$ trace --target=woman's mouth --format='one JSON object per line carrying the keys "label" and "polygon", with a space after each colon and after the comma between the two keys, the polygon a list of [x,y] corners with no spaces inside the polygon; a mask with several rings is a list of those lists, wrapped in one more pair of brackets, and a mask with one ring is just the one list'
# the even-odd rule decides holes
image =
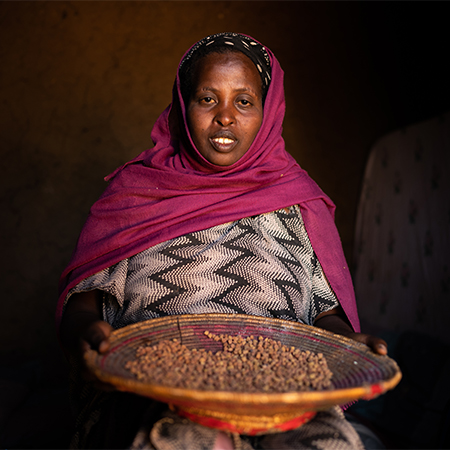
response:
{"label": "woman's mouth", "polygon": [[229,136],[225,137],[226,136],[221,136],[217,137],[214,137],[209,139],[211,143],[211,144],[216,151],[223,152],[229,152],[236,145],[237,141],[238,140],[233,137],[233,138]]}

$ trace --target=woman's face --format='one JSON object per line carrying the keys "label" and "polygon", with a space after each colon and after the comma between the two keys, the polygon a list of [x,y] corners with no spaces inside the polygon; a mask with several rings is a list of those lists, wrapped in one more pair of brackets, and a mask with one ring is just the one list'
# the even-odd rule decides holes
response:
{"label": "woman's face", "polygon": [[201,59],[193,76],[193,89],[187,109],[187,115],[188,125],[194,144],[203,157],[213,164],[221,166],[231,165],[240,159],[247,151],[251,145],[262,123],[263,115],[261,78],[253,62],[241,52],[229,52],[227,53],[212,53]]}

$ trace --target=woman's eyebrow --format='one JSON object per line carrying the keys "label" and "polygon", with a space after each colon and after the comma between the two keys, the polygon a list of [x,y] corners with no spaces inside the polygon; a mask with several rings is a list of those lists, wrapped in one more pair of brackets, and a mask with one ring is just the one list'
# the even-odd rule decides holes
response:
{"label": "woman's eyebrow", "polygon": [[[249,87],[240,87],[234,89],[234,92],[249,92],[257,96],[261,94],[259,94],[253,89]],[[197,89],[197,92],[209,91],[215,93],[220,92],[220,90],[221,89],[207,86],[202,86]]]}

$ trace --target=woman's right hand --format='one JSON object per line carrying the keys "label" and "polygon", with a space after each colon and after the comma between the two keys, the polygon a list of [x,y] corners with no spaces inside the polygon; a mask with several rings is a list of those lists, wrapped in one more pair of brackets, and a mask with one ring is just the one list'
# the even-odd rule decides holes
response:
{"label": "woman's right hand", "polygon": [[79,365],[81,375],[85,381],[91,384],[98,389],[105,390],[115,390],[112,385],[102,382],[88,367],[84,358],[86,353],[90,349],[96,350],[99,353],[106,353],[110,347],[109,337],[113,329],[108,323],[102,320],[97,320],[88,325],[80,337],[80,343],[78,359],[78,367]]}
{"label": "woman's right hand", "polygon": [[109,350],[110,344],[109,338],[113,329],[108,323],[102,320],[100,294],[98,291],[90,291],[81,293],[75,294],[70,298],[64,312],[60,328],[60,334],[61,342],[65,351],[70,357],[83,379],[99,389],[106,390],[114,390],[113,386],[99,380],[86,364],[85,355],[88,350],[92,349],[100,353],[105,353]]}

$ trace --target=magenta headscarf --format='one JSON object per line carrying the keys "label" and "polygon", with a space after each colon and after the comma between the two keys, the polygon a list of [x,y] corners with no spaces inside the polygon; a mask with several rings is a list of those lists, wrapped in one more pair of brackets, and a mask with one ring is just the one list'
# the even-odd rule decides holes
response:
{"label": "magenta headscarf", "polygon": [[157,244],[179,236],[243,218],[299,204],[308,235],[326,276],[355,331],[360,331],[352,282],[334,220],[334,204],[286,151],[282,133],[285,105],[282,69],[271,51],[265,48],[270,58],[272,70],[272,78],[265,101],[263,123],[254,141],[244,156],[231,166],[217,166],[210,163],[196,150],[187,128],[185,107],[181,96],[179,71],[174,85],[172,102],[156,121],[151,134],[154,147],[145,151],[106,177],[110,183],[99,199],[93,206],[82,230],[74,253],[60,280],[60,295],[57,308],[57,323],[59,328],[64,302],[69,290],[82,280],[122,260]]}

